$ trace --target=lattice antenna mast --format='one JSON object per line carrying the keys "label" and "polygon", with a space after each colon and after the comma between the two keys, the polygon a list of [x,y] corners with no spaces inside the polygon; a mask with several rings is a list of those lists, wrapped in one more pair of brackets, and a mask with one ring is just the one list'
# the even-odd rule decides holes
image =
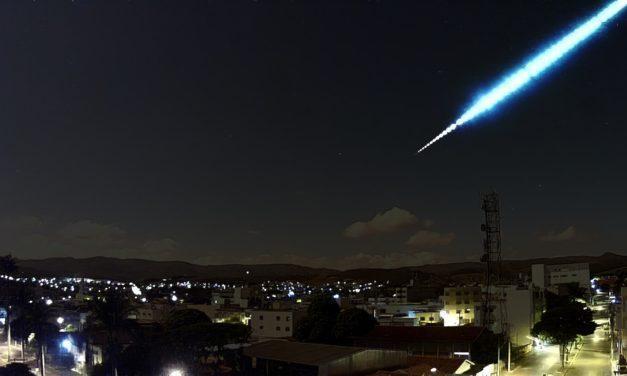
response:
{"label": "lattice antenna mast", "polygon": [[485,215],[485,222],[481,227],[482,231],[485,232],[484,245],[484,252],[481,261],[486,263],[485,278],[485,282],[486,290],[483,303],[482,321],[482,325],[487,326],[491,323],[492,317],[493,299],[496,286],[501,283],[501,246],[500,223],[500,211],[499,198],[497,192],[491,192],[483,195],[482,199],[483,201],[482,208]]}

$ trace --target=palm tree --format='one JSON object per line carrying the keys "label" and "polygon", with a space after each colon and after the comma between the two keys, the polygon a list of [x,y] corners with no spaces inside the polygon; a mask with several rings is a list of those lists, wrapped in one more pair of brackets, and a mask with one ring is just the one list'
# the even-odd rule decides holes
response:
{"label": "palm tree", "polygon": [[45,350],[46,344],[54,335],[58,333],[58,328],[53,322],[55,316],[52,308],[43,302],[34,302],[23,307],[22,312],[19,318],[15,320],[15,326],[21,330],[23,338],[26,333],[34,333],[37,346],[37,362],[40,369],[40,375],[45,376]]}
{"label": "palm tree", "polygon": [[136,322],[128,318],[135,310],[130,300],[124,294],[111,290],[102,297],[92,301],[90,308],[91,313],[88,328],[88,333],[94,333],[97,331],[104,331],[106,334],[105,355],[109,366],[110,374],[117,376],[118,370],[118,362],[122,348],[121,337],[125,334],[132,334],[136,326]]}

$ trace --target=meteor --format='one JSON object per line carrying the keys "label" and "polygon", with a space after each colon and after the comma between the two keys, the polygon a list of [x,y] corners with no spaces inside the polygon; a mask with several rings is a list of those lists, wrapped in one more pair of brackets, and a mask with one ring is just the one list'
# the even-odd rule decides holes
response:
{"label": "meteor", "polygon": [[627,0],[615,0],[608,5],[591,18],[573,30],[553,44],[526,62],[512,74],[506,77],[499,83],[475,101],[468,110],[461,115],[456,121],[447,127],[438,135],[418,150],[417,155],[447,135],[468,122],[484,114],[527,85],[559,61],[563,57],[589,38],[594,33],[601,28],[603,24],[617,15],[621,10],[627,6]]}

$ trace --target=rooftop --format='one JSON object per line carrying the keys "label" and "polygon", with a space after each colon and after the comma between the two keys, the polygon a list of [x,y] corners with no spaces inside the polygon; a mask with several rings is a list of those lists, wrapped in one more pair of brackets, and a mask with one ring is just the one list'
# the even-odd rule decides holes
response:
{"label": "rooftop", "polygon": [[360,337],[366,339],[389,340],[400,342],[462,342],[460,343],[474,342],[480,336],[484,329],[483,327],[469,326],[446,327],[440,326],[422,326],[414,327],[382,326],[376,326],[371,332],[364,336]]}
{"label": "rooftop", "polygon": [[244,349],[244,355],[264,359],[314,366],[324,365],[347,356],[367,350],[363,348],[309,343],[293,342],[281,340],[272,340],[258,343]]}

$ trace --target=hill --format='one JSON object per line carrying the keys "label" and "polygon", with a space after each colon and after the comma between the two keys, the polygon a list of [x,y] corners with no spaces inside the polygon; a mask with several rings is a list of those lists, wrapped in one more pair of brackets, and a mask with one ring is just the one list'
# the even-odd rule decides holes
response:
{"label": "hill", "polygon": [[[176,277],[229,281],[254,280],[277,280],[296,279],[320,282],[349,279],[390,281],[392,283],[404,283],[413,277],[419,282],[436,281],[441,283],[452,280],[475,280],[480,279],[485,266],[479,262],[467,262],[443,264],[435,264],[389,269],[354,269],[342,271],[331,269],[310,267],[288,264],[268,264],[246,265],[239,264],[221,265],[200,265],[179,261],[156,261],[137,259],[123,259],[103,257],[81,258],[64,257],[35,260],[19,260],[18,264],[22,273],[26,275],[107,278],[118,280],[154,279]],[[532,264],[542,264],[589,263],[592,274],[627,268],[627,256],[609,253],[598,256],[567,256],[551,258],[539,258],[523,260],[503,260],[503,272],[510,275],[529,272]]]}

